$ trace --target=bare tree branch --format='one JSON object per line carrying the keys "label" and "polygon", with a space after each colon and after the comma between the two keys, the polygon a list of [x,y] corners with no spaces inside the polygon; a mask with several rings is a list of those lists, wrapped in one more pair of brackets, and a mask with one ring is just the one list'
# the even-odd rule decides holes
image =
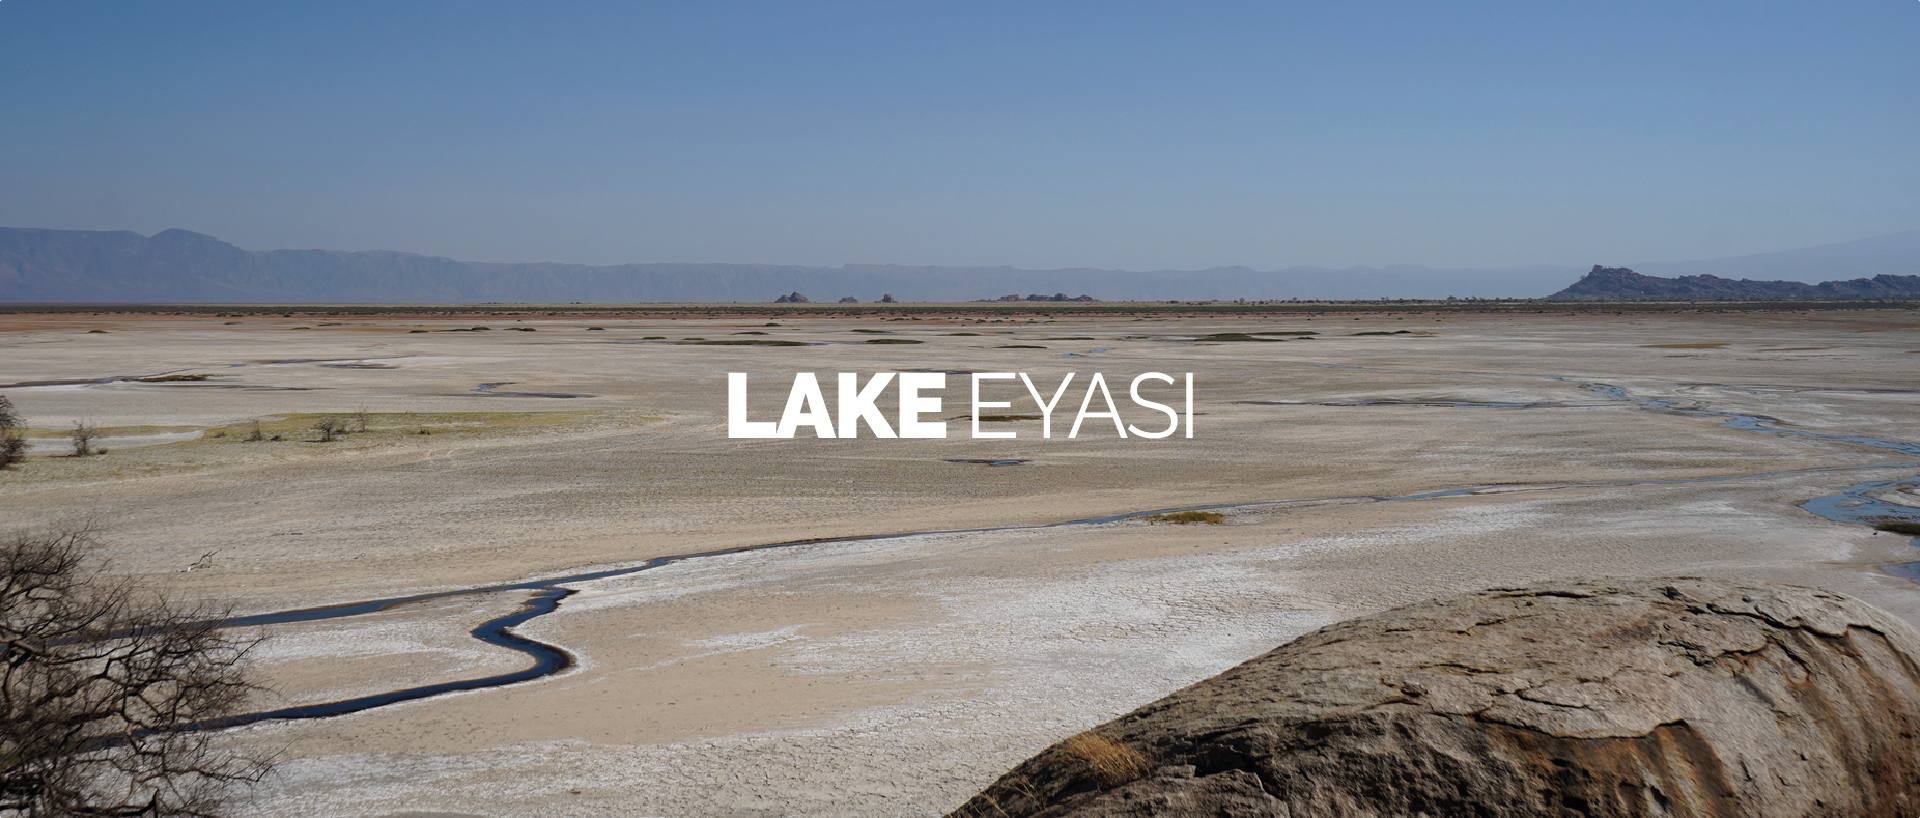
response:
{"label": "bare tree branch", "polygon": [[247,658],[257,640],[236,635],[219,627],[227,612],[201,606],[179,607],[99,573],[92,532],[84,529],[38,536],[19,535],[0,543],[0,727],[0,816],[177,816],[215,818],[229,789],[259,782],[269,762],[216,745],[213,733],[192,728],[237,713],[254,687],[247,679]]}

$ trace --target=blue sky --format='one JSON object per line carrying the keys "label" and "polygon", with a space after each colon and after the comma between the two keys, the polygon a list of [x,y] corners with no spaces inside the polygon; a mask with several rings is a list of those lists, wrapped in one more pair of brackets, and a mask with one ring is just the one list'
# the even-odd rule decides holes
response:
{"label": "blue sky", "polygon": [[875,3],[117,2],[0,0],[0,225],[99,229],[196,229],[248,247],[390,248],[484,260],[850,262],[1161,268],[1311,264],[1578,264],[1752,253],[1920,227],[1920,2],[1768,0],[1291,3]]}

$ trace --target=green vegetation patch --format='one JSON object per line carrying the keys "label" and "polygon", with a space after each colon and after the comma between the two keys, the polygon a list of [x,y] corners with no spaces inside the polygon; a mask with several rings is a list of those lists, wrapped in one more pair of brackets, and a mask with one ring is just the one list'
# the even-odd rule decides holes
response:
{"label": "green vegetation patch", "polygon": [[[205,428],[173,426],[101,426],[94,429],[101,438],[134,437],[152,434],[202,431],[196,439],[111,447],[108,456],[76,458],[59,451],[32,455],[19,467],[0,475],[0,484],[32,484],[181,474],[255,464],[327,459],[342,451],[359,451],[439,441],[443,436],[485,438],[540,434],[561,428],[601,422],[628,424],[654,422],[658,417],[638,415],[610,416],[602,412],[454,412],[450,413],[370,412],[297,413],[263,417],[252,420]],[[28,437],[63,441],[72,429],[26,429]],[[334,442],[318,444],[316,426],[330,418],[338,429]]]}
{"label": "green vegetation patch", "polygon": [[1146,522],[1160,524],[1190,525],[1194,524],[1219,525],[1225,523],[1225,517],[1221,512],[1205,511],[1180,511],[1153,515],[1143,518]]}
{"label": "green vegetation patch", "polygon": [[202,439],[226,443],[271,442],[276,434],[286,442],[305,440],[313,436],[313,427],[325,418],[337,419],[343,425],[342,441],[389,439],[418,434],[423,429],[432,434],[496,432],[533,429],[580,419],[587,414],[576,412],[450,412],[434,413],[412,412],[339,412],[335,413],[295,413],[262,418],[257,423],[265,441],[249,441],[256,422],[246,421],[208,429]]}
{"label": "green vegetation patch", "polygon": [[[129,425],[127,426],[97,426],[93,429],[99,437],[131,437],[192,432],[200,428],[192,426],[151,425]],[[26,428],[18,430],[21,436],[28,439],[40,440],[69,439],[74,431],[71,426],[48,428]]]}
{"label": "green vegetation patch", "polygon": [[1217,333],[1199,336],[1193,339],[1197,342],[1282,342],[1291,339],[1260,337],[1256,334],[1233,332]]}
{"label": "green vegetation patch", "polygon": [[1876,530],[1884,532],[1920,537],[1920,522],[1888,519],[1882,519],[1875,522]]}
{"label": "green vegetation patch", "polygon": [[729,339],[709,340],[701,338],[691,338],[678,342],[685,345],[749,346],[778,347],[787,347],[808,346],[807,342],[790,340],[774,339]]}
{"label": "green vegetation patch", "polygon": [[[257,421],[259,430],[267,437],[277,434],[289,440],[304,438],[322,418],[337,418],[347,427],[344,439],[367,435],[412,434],[424,427],[439,432],[527,429],[584,418],[587,413],[573,412],[458,412],[436,413],[400,412],[296,413],[263,417]],[[139,451],[213,441],[224,443],[245,442],[255,427],[256,421],[242,421],[221,426],[205,427],[166,425],[99,426],[94,429],[100,437],[134,437],[204,430],[199,440],[138,446]],[[64,439],[71,435],[71,428],[31,428],[23,430],[24,436],[37,439]],[[365,417],[365,431],[359,431],[360,420]]]}

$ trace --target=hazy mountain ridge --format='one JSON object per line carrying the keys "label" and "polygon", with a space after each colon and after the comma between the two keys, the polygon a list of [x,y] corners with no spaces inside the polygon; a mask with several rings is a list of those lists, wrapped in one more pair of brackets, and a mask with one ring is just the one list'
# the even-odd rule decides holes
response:
{"label": "hazy mountain ridge", "polygon": [[1102,299],[1347,298],[1539,295],[1550,283],[1573,274],[1572,268],[1541,266],[1501,269],[1390,267],[1344,269],[1301,267],[1265,272],[1237,266],[1191,271],[1130,271],[1087,268],[1036,270],[1007,267],[954,267],[863,264],[836,267],[709,263],[646,263],[600,266],[558,263],[473,262],[393,251],[245,250],[203,234],[173,228],[146,238],[134,232],[0,228],[0,302],[286,302],[347,303],[598,302],[602,303],[768,301],[798,290],[821,302],[851,296],[870,302],[889,292],[909,301],[962,301],[996,298],[1007,292],[1085,292]]}
{"label": "hazy mountain ridge", "polygon": [[[171,228],[149,237],[133,232],[0,228],[0,302],[550,303],[767,302],[794,290],[828,303],[850,296],[866,302],[891,292],[904,301],[965,301],[996,298],[1007,292],[1084,292],[1102,300],[1540,297],[1579,269],[1552,265],[1494,268],[1396,266],[1337,268],[1299,266],[1266,272],[1238,266],[1189,271],[1133,271],[1090,268],[1045,269],[852,264],[837,267],[712,263],[600,264],[473,262],[396,251],[246,250],[204,234]],[[1853,242],[1731,259],[1653,264],[1651,269],[1716,268],[1746,262],[1763,269],[1792,268],[1800,278],[1835,272],[1899,273],[1920,271],[1919,230]],[[1735,282],[1780,286],[1744,290],[1716,277],[1682,278],[1682,289],[1645,282],[1606,281],[1565,289],[1555,298],[1579,298],[1611,288],[1618,298],[1705,299],[1728,298],[1912,298],[1901,275],[1854,281],[1792,287],[1796,282]]]}
{"label": "hazy mountain ridge", "polygon": [[1920,275],[1897,275],[1883,274],[1868,278],[1810,283],[1791,281],[1762,281],[1724,278],[1713,275],[1693,275],[1668,278],[1643,275],[1628,268],[1612,268],[1596,265],[1592,270],[1572,285],[1548,297],[1555,301],[1746,301],[1773,300],[1897,300],[1920,299]]}

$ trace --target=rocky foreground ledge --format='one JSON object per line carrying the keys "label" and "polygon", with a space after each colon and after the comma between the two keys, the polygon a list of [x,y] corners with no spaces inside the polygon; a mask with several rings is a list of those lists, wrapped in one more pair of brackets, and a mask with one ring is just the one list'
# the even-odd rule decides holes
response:
{"label": "rocky foreground ledge", "polygon": [[1738,585],[1695,578],[1572,581],[1499,589],[1428,602],[1330,626],[1040,753],[967,802],[952,818],[1055,816],[1630,816],[1920,816],[1920,634],[1859,600],[1807,587]]}

